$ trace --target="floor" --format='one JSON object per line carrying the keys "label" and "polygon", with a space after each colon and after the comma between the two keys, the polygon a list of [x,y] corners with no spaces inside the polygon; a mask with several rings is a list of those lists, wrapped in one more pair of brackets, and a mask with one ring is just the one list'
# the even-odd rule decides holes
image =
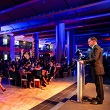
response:
{"label": "floor", "polygon": [[[76,84],[76,77],[74,76],[69,76],[69,77],[53,79],[51,83],[42,89],[38,88],[31,88],[33,89],[17,87],[13,86],[9,86],[8,84],[3,84],[6,88],[7,90],[4,92],[0,91],[0,110],[109,110],[110,106],[110,77],[105,77],[104,80],[104,91],[105,95],[104,98],[104,103],[100,105],[91,105],[90,102],[81,103],[73,100],[73,98],[76,94],[77,85]],[[91,80],[91,76],[86,76],[86,83],[84,93],[83,95],[85,96],[94,97],[96,96],[95,90],[95,86],[92,79]]]}
{"label": "floor", "polygon": [[[73,100],[68,100],[59,108],[56,110],[110,110],[110,85],[104,84],[104,92],[105,96],[104,94],[104,100],[103,104],[95,105],[90,104],[90,102],[81,103]],[[95,97],[96,96],[95,87],[94,83],[87,83],[85,87],[85,96],[91,97]],[[55,110],[54,108],[53,110]]]}
{"label": "floor", "polygon": [[[35,110],[33,109],[38,110],[44,110],[42,109],[46,110],[46,109],[47,108],[47,110],[48,110],[51,108],[56,105],[51,106],[49,109],[48,108],[49,107],[44,108],[42,108],[45,104],[46,106],[48,101],[49,104],[50,102],[49,106],[50,106],[51,102],[49,101],[52,99],[53,99],[52,101],[53,102],[52,105],[54,103],[55,104],[59,103],[65,96],[66,95],[70,94],[69,93],[68,91],[73,91],[73,89],[71,89],[72,85],[76,82],[76,78],[74,75],[74,77],[72,76],[68,76],[70,77],[61,78],[57,78],[52,80],[49,85],[46,86],[48,87],[43,87],[43,90],[39,88],[33,88],[31,89],[27,88],[23,88],[10,85],[10,86],[7,84],[2,84],[5,86],[6,90],[5,92],[0,91],[0,110]],[[57,102],[53,101],[53,100],[55,100],[56,98],[57,97]],[[63,95],[65,90],[65,94],[63,97],[62,93]],[[59,99],[58,97],[59,95]],[[50,100],[48,100],[49,98]],[[43,106],[42,105],[43,103]]]}

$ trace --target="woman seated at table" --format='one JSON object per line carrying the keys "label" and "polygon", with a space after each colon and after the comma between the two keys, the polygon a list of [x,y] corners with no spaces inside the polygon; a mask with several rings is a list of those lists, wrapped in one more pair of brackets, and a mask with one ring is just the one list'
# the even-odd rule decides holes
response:
{"label": "woman seated at table", "polygon": [[[39,78],[42,86],[46,87],[46,82],[47,84],[46,79],[46,70],[42,70],[42,66],[41,68],[40,63],[39,64],[38,62],[37,67],[34,68],[33,72],[33,76],[35,76],[37,78]],[[37,70],[41,70],[42,72],[41,76],[36,76],[36,73]]]}
{"label": "woman seated at table", "polygon": [[2,84],[2,79],[3,75],[2,70],[2,63],[0,61],[0,87],[3,92],[7,90],[5,88]]}
{"label": "woman seated at table", "polygon": [[27,62],[23,68],[24,72],[24,74],[28,75],[27,76],[29,88],[32,88],[32,86],[31,86],[33,82],[33,77],[31,67],[31,63],[29,62]]}

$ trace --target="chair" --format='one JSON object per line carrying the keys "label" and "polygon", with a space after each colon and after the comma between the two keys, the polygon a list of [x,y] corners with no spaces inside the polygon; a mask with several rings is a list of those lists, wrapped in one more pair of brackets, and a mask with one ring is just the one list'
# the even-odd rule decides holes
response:
{"label": "chair", "polygon": [[48,77],[48,78],[47,82],[51,82],[54,78],[55,80],[56,74],[56,67],[55,66],[51,66],[49,70]]}
{"label": "chair", "polygon": [[34,78],[34,89],[37,81],[37,86],[40,87],[40,79],[38,79]]}
{"label": "chair", "polygon": [[[20,73],[20,78],[21,78],[21,88],[24,83],[26,85],[26,89],[28,84],[27,83],[28,82],[28,79],[27,79],[27,73],[24,70],[21,70],[19,72]],[[23,76],[25,76],[23,77]],[[25,78],[24,78],[25,77]]]}
{"label": "chair", "polygon": [[54,74],[52,78],[51,76],[51,79],[56,79],[57,76],[58,78],[58,72],[56,66],[55,66],[54,70]]}
{"label": "chair", "polygon": [[63,77],[68,77],[68,72],[64,71],[66,72],[63,72]]}
{"label": "chair", "polygon": [[42,75],[42,70],[35,70],[33,71],[34,77],[33,81],[34,83],[34,89],[37,81],[38,87],[41,87],[41,83],[40,79]]}
{"label": "chair", "polygon": [[8,79],[9,85],[10,87],[10,84],[13,79],[13,78],[9,76]]}
{"label": "chair", "polygon": [[8,77],[9,87],[11,83],[12,80],[13,82],[13,79],[15,82],[15,86],[16,85],[16,81],[15,81],[12,76],[10,74],[9,70],[7,70],[8,72]]}

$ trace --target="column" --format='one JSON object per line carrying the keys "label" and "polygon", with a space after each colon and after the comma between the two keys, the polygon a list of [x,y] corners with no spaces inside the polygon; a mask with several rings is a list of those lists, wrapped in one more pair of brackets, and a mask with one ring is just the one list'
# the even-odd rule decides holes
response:
{"label": "column", "polygon": [[62,56],[65,57],[65,24],[64,23],[60,23],[56,25],[56,63],[60,63],[61,58]]}
{"label": "column", "polygon": [[74,29],[67,31],[67,62],[69,65],[73,57],[74,58],[75,57],[76,47],[75,38]]}
{"label": "column", "polygon": [[52,49],[51,49],[54,57],[55,54],[56,44],[54,43],[52,44],[51,45]]}
{"label": "column", "polygon": [[21,49],[21,54],[20,58],[22,59],[24,51],[24,49]]}
{"label": "column", "polygon": [[10,57],[14,62],[15,60],[15,54],[14,45],[15,39],[13,35],[10,35]]}
{"label": "column", "polygon": [[32,49],[30,49],[30,58],[32,58]]}
{"label": "column", "polygon": [[34,33],[33,37],[34,39],[33,43],[34,41],[34,54],[35,58],[39,59],[39,33]]}

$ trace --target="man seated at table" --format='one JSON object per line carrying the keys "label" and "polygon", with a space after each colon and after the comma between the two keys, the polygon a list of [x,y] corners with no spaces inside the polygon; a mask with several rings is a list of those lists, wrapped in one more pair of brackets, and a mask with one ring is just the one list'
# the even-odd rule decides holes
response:
{"label": "man seated at table", "polygon": [[52,77],[54,76],[54,70],[55,68],[53,62],[51,60],[48,72],[47,81],[48,82],[50,82]]}

